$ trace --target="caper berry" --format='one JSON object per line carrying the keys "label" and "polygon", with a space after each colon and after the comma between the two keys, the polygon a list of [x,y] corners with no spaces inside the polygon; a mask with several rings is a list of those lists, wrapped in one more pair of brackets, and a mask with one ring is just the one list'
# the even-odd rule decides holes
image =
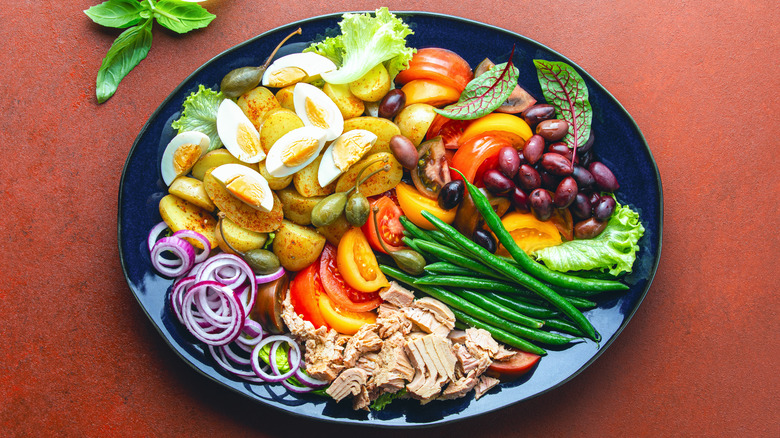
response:
{"label": "caper berry", "polygon": [[256,274],[269,274],[277,271],[280,266],[280,260],[273,252],[262,249],[252,249],[243,254],[243,258]]}
{"label": "caper berry", "polygon": [[356,192],[348,198],[345,209],[346,218],[349,223],[356,226],[361,226],[365,224],[368,218],[370,210],[370,205],[367,199],[363,194]]}
{"label": "caper berry", "polygon": [[312,211],[311,218],[312,225],[316,227],[320,227],[329,225],[336,221],[343,211],[344,211],[347,200],[347,194],[344,192],[337,192],[323,199],[316,204]]}

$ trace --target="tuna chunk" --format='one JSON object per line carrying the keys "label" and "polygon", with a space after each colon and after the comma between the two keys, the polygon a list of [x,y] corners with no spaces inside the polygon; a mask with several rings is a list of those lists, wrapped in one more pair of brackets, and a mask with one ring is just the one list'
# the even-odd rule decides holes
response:
{"label": "tuna chunk", "polygon": [[304,320],[301,316],[295,313],[288,295],[283,302],[282,318],[293,336],[304,343],[305,352],[304,357],[304,362],[307,373],[315,378],[332,382],[344,367],[342,353],[343,348],[339,344],[339,334],[334,330],[328,330],[324,327],[315,329],[312,323]]}
{"label": "tuna chunk", "polygon": [[387,289],[379,292],[380,297],[385,301],[401,308],[411,306],[414,299],[414,294],[410,291],[401,286],[396,281],[392,281]]}
{"label": "tuna chunk", "polygon": [[428,297],[415,300],[413,306],[402,309],[407,318],[413,322],[418,327],[427,333],[432,333],[442,337],[446,337],[454,327],[455,319],[454,315],[451,310],[439,301]]}
{"label": "tuna chunk", "polygon": [[356,396],[362,392],[369,376],[367,372],[359,368],[350,368],[341,373],[331,384],[326,391],[335,401],[340,401],[350,395]]}
{"label": "tuna chunk", "polygon": [[479,381],[475,387],[475,400],[477,400],[488,391],[497,385],[500,381],[492,377],[483,375],[479,377]]}
{"label": "tuna chunk", "polygon": [[492,361],[487,354],[480,352],[479,356],[474,356],[464,345],[458,345],[455,350],[455,355],[464,374],[468,374],[472,372],[476,372],[476,375],[480,375],[485,372],[492,363]]}
{"label": "tuna chunk", "polygon": [[376,323],[378,327],[378,334],[382,339],[386,339],[395,333],[399,332],[404,335],[410,333],[413,327],[413,324],[397,306],[387,303],[382,303],[379,308]]}
{"label": "tuna chunk", "polygon": [[493,338],[489,332],[483,329],[471,328],[466,330],[467,339],[466,339],[465,345],[474,356],[479,356],[480,351],[486,353],[491,357],[498,353],[499,345]]}
{"label": "tuna chunk", "polygon": [[447,400],[460,398],[464,396],[474,388],[478,382],[477,373],[473,371],[466,376],[459,378],[448,385],[442,393],[439,399]]}
{"label": "tuna chunk", "polygon": [[407,385],[407,389],[411,395],[425,403],[436,397],[450,376],[454,376],[455,358],[451,350],[451,344],[448,339],[431,334],[407,343],[405,347],[411,362],[415,369],[415,374],[411,382]]}
{"label": "tuna chunk", "polygon": [[380,350],[383,342],[377,333],[378,326],[375,324],[366,324],[359,329],[358,332],[347,341],[344,349],[343,358],[344,365],[348,368],[355,366],[358,359],[361,355],[367,352],[374,352]]}
{"label": "tuna chunk", "polygon": [[394,393],[403,388],[407,381],[411,381],[415,374],[415,370],[409,360],[404,348],[405,340],[401,333],[397,333],[386,339],[378,355],[378,367],[374,371],[374,376],[372,380],[373,385],[387,392]]}

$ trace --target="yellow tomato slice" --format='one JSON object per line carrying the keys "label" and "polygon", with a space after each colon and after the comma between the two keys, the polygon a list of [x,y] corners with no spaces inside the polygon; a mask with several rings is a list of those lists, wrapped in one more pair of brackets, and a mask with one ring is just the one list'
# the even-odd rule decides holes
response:
{"label": "yellow tomato slice", "polygon": [[429,230],[434,230],[435,228],[429,221],[422,216],[421,211],[426,210],[435,216],[447,223],[452,223],[456,215],[457,209],[445,210],[438,206],[437,201],[422,195],[414,187],[401,182],[396,188],[396,193],[399,205],[405,216],[418,227]]}
{"label": "yellow tomato slice", "polygon": [[343,235],[339,243],[337,253],[337,264],[339,271],[346,282],[355,289],[362,292],[373,292],[390,284],[379,268],[378,263],[367,239],[359,227],[353,227]]}
{"label": "yellow tomato slice", "polygon": [[423,103],[438,107],[457,102],[461,94],[457,89],[439,83],[433,80],[427,79],[415,79],[404,85],[401,89],[404,93],[406,97],[406,105],[410,105],[416,103]]}
{"label": "yellow tomato slice", "polygon": [[[540,221],[531,213],[510,212],[502,218],[502,222],[520,248],[524,250],[529,255],[540,249],[560,244],[562,240],[556,225],[549,221]],[[505,248],[501,245],[496,253],[501,255],[510,256]]]}
{"label": "yellow tomato slice", "polygon": [[475,137],[489,133],[503,137],[509,140],[515,148],[522,148],[527,140],[533,135],[532,131],[528,124],[521,118],[512,114],[498,113],[492,113],[476,120],[467,127],[460,138],[458,143],[462,144]]}
{"label": "yellow tomato slice", "polygon": [[373,312],[353,312],[337,308],[332,301],[325,293],[319,296],[319,310],[322,316],[328,325],[339,333],[349,335],[353,335],[364,325],[376,322],[376,314]]}

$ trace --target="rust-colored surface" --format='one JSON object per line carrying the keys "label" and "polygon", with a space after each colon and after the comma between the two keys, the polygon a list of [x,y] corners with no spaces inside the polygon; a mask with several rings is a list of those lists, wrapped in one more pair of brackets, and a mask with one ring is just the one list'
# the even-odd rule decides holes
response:
{"label": "rust-colored surface", "polygon": [[[780,436],[780,394],[778,333],[779,179],[780,8],[773,1],[625,1],[584,1],[550,2],[408,0],[384,2],[392,9],[434,11],[471,18],[519,32],[562,52],[588,71],[622,102],[643,130],[659,166],[664,186],[665,212],[663,255],[655,281],[642,306],[621,336],[595,364],[563,387],[530,401],[468,421],[422,431],[404,431],[409,436],[677,436],[703,435]],[[0,103],[4,154],[0,174],[4,219],[0,234],[0,333],[4,342],[0,355],[0,429],[3,436],[310,436],[363,434],[365,430],[294,419],[242,399],[203,379],[171,352],[140,309],[125,283],[117,254],[116,228],[118,183],[125,158],[139,130],[161,101],[193,70],[219,52],[268,29],[306,17],[345,10],[373,8],[377,5],[339,0],[306,2],[209,1],[206,6],[219,17],[205,30],[180,37],[156,28],[150,55],[124,80],[114,98],[99,107],[94,97],[94,78],[105,52],[118,33],[92,24],[80,11],[99,1],[9,1],[2,4],[0,35]],[[375,436],[391,436],[397,433],[380,429]]]}

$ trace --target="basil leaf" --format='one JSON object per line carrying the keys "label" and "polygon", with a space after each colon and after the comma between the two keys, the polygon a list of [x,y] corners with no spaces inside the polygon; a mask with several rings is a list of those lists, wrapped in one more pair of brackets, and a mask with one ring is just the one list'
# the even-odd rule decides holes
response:
{"label": "basil leaf", "polygon": [[131,0],[109,0],[101,4],[93,6],[83,12],[96,23],[106,27],[121,28],[125,28],[139,23],[142,19],[141,12],[145,9],[139,1]]}
{"label": "basil leaf", "polygon": [[194,3],[177,0],[160,0],[153,8],[154,14],[156,19],[159,24],[169,29],[178,33],[185,33],[195,29],[206,27],[215,17],[200,5]]}
{"label": "basil leaf", "polygon": [[570,124],[569,132],[561,141],[566,143],[571,148],[580,147],[586,143],[590,135],[592,118],[592,110],[588,98],[588,89],[581,76],[567,63],[542,60],[534,60],[543,94],[548,103],[555,107],[557,118],[565,120]]}
{"label": "basil leaf", "polygon": [[152,19],[148,20],[142,24],[129,28],[119,35],[110,48],[98,72],[96,84],[96,91],[98,102],[102,103],[109,99],[115,92],[121,80],[142,60],[147,56],[152,44]]}
{"label": "basil leaf", "polygon": [[441,109],[434,109],[437,113],[451,119],[462,120],[476,119],[490,113],[499,107],[508,99],[517,83],[520,71],[510,62],[497,65],[493,67],[485,73],[470,81],[462,93],[458,102]]}

